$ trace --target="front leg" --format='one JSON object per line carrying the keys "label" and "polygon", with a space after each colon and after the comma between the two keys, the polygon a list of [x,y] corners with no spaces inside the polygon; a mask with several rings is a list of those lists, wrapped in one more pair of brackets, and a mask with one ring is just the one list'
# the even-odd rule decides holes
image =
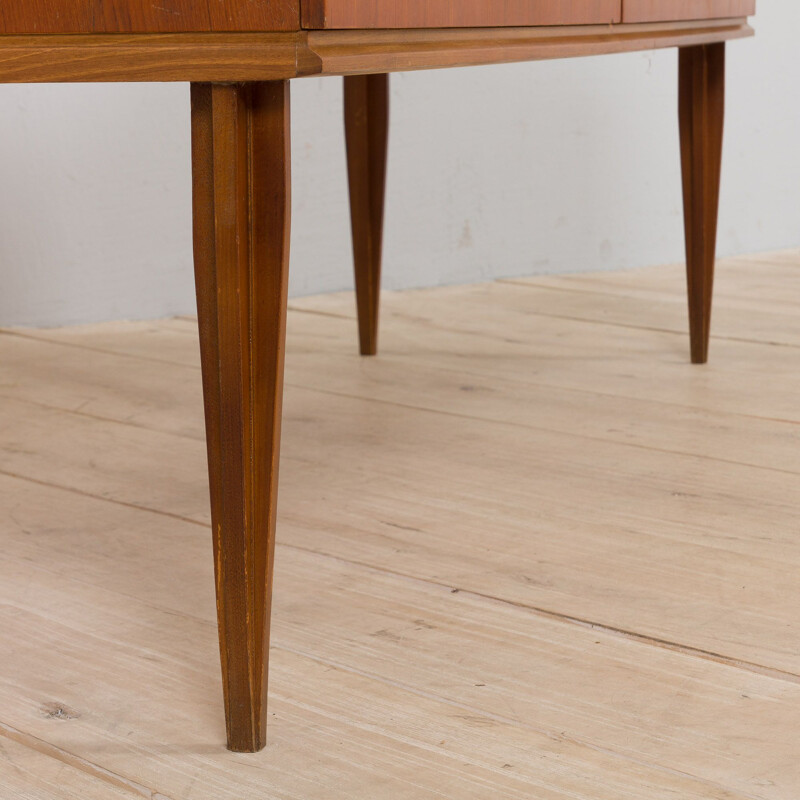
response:
{"label": "front leg", "polygon": [[289,87],[287,81],[247,84],[193,84],[192,89],[192,126],[195,264],[208,449],[220,645],[229,749],[242,752],[256,752],[265,746],[269,629],[275,533],[287,297],[290,209]]}

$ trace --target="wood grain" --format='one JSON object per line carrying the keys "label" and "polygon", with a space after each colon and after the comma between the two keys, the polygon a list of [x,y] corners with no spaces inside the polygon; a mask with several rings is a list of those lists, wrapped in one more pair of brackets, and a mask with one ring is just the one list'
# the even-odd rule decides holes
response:
{"label": "wood grain", "polygon": [[229,31],[288,31],[297,30],[300,26],[300,0],[208,0],[211,22],[211,30],[220,32]]}
{"label": "wood grain", "polygon": [[[0,743],[0,787],[31,800],[112,798],[126,781],[130,797],[239,800],[243,797],[406,800],[520,798],[743,800],[791,798],[800,778],[796,740],[797,676],[776,669],[795,658],[798,545],[791,487],[799,474],[797,348],[751,338],[751,315],[777,300],[773,330],[780,331],[800,293],[800,259],[727,261],[717,298],[739,316],[735,340],[721,340],[713,370],[691,370],[683,360],[683,277],[679,268],[535,280],[577,284],[573,290],[502,284],[387,294],[382,358],[359,362],[351,350],[355,321],[351,294],[293,301],[289,338],[288,385],[272,662],[269,748],[245,759],[224,752],[219,696],[196,327],[189,321],[126,323],[0,335],[0,360],[13,379],[0,386],[0,573]],[[727,646],[757,657],[762,669],[710,653],[727,638]],[[46,746],[29,754],[4,738],[9,727]],[[648,304],[677,331],[649,331]],[[589,623],[563,613],[572,602],[592,615]],[[615,316],[602,323],[604,298]],[[787,422],[766,416],[782,408]]]}
{"label": "wood grain", "polygon": [[624,26],[564,26],[549,28],[490,28],[481,30],[357,31],[310,31],[307,45],[319,61],[319,75],[343,75],[390,72],[576,57],[710,43],[752,36],[753,32],[744,19],[736,20],[658,23]]}
{"label": "wood grain", "polygon": [[[486,592],[503,576],[503,595],[521,601],[535,593],[544,607],[626,624],[651,635],[763,663],[796,667],[797,660],[781,644],[792,609],[774,603],[774,587],[790,589],[799,560],[791,505],[784,501],[797,475],[797,393],[788,379],[795,350],[748,342],[743,314],[736,341],[720,342],[714,370],[697,372],[686,366],[682,274],[678,268],[673,313],[680,335],[649,330],[641,314],[627,326],[574,318],[558,318],[554,300],[550,316],[536,307],[534,291],[512,286],[469,287],[387,295],[383,357],[357,366],[351,349],[355,323],[351,294],[315,299],[321,313],[295,316],[288,380],[294,388],[288,405],[289,455],[284,463],[283,508],[301,508],[285,535],[295,544],[309,545],[321,530],[331,549],[420,576],[431,562],[449,565],[440,578]],[[103,347],[131,354],[113,397],[97,380],[114,367],[110,354],[75,348],[97,342],[90,333],[42,332],[49,342],[20,341],[18,357],[4,350],[3,362],[13,366],[20,397],[35,397],[35,387],[59,403],[166,429],[202,432],[199,415],[182,410],[197,389],[177,366],[179,336],[137,335],[135,325],[102,333]],[[750,572],[748,602],[733,615],[718,615],[714,604],[694,595],[697,559],[717,566],[702,579],[712,596],[735,597],[745,591],[736,582],[744,569],[772,575],[764,585]],[[146,476],[154,460],[170,475],[182,475],[175,492],[183,509],[190,498],[190,474],[179,468],[198,459],[171,456],[167,443],[145,446],[135,461]],[[169,486],[156,474],[134,495],[118,481],[115,496],[132,502],[161,497],[160,509],[169,510]],[[504,549],[486,553],[485,524],[499,507],[509,527]],[[513,567],[533,546],[547,575],[537,584],[525,581]],[[799,285],[788,266],[763,284],[761,295]],[[704,621],[697,629],[668,611],[689,598]],[[602,312],[603,298],[575,291],[587,314]],[[746,533],[758,530],[765,516],[771,520],[770,546]],[[567,480],[582,502],[565,506],[559,489]],[[68,475],[77,487],[84,472],[66,464],[48,475]],[[365,482],[366,459],[379,497],[354,489]],[[614,558],[624,558],[626,581],[615,588]],[[57,340],[64,340],[60,362],[41,353]],[[187,324],[185,350],[194,365],[194,330]],[[451,553],[447,530],[457,528],[463,547]],[[759,395],[740,376],[758,375]],[[302,454],[306,447],[320,453],[312,466]],[[147,347],[164,361],[143,362]],[[23,472],[24,452],[14,460],[14,471]],[[60,437],[59,453],[77,450]],[[59,394],[46,389],[56,371]],[[647,363],[647,370],[631,373],[631,363]],[[28,461],[24,474],[35,476],[36,461]],[[732,554],[719,562],[721,542]],[[530,527],[531,514],[537,519],[535,543]],[[581,552],[581,570],[570,568]],[[354,406],[352,397],[370,398]],[[113,472],[104,461],[101,474]]]}
{"label": "wood grain", "polygon": [[0,82],[147,81],[223,82],[276,80],[308,75],[349,75],[560,58],[719,42],[750,36],[753,32],[744,19],[719,21],[654,23],[611,28],[607,26],[565,26],[549,28],[510,28],[398,31],[322,31],[261,34],[241,33],[38,36],[6,36],[0,43]]}
{"label": "wood grain", "polygon": [[[0,722],[0,797],[31,800],[131,800],[135,797],[147,797],[152,795],[134,781],[120,778],[42,740],[6,725]],[[62,713],[66,716],[69,712],[55,704],[47,713]]]}
{"label": "wood grain", "polygon": [[277,80],[320,71],[318,58],[307,51],[304,34],[160,34],[68,36],[9,36],[0,40],[0,83],[64,82],[177,81],[209,82]]}
{"label": "wood grain", "polygon": [[389,123],[389,76],[385,74],[345,77],[344,82],[344,104],[352,235],[359,328],[360,351],[362,355],[375,355],[377,351],[381,281],[381,269]]}
{"label": "wood grain", "polygon": [[[96,0],[93,9],[93,27],[89,30],[76,30],[60,29],[57,33],[81,33],[94,32],[115,33],[208,31],[212,30],[209,8],[206,3],[198,3],[193,0],[127,0],[120,2],[116,0]],[[24,30],[15,32],[28,33]]]}
{"label": "wood grain", "polygon": [[[303,27],[317,29],[477,27],[595,24],[717,18],[749,16],[755,13],[755,0],[627,0],[621,11],[620,0],[513,0],[500,4],[491,4],[476,0],[408,0],[389,4],[378,0],[304,0],[302,7]],[[195,32],[264,32],[297,30],[300,26],[300,0],[209,0],[205,3],[186,0],[5,0],[0,8],[0,34],[45,34]]]}
{"label": "wood grain", "polygon": [[283,368],[288,272],[290,193],[289,95],[286,81],[248,85],[194,84],[192,90],[195,262],[206,418],[222,668],[229,748],[250,753],[265,746],[268,654],[283,385]]}
{"label": "wood grain", "polygon": [[623,0],[623,22],[630,23],[693,19],[707,19],[749,16],[756,13],[756,0]]}
{"label": "wood grain", "polygon": [[[526,386],[551,395],[553,407],[590,383],[608,411],[605,422],[613,427],[612,398],[625,397],[628,402],[665,404],[677,411],[676,430],[680,430],[680,415],[701,413],[707,422],[722,413],[746,416],[750,425],[764,417],[784,422],[783,435],[788,437],[798,419],[799,394],[781,378],[792,362],[799,331],[794,308],[800,300],[800,271],[788,267],[769,270],[770,265],[751,260],[734,272],[731,260],[723,263],[719,279],[742,287],[742,292],[716,298],[718,310],[725,309],[725,338],[717,337],[714,369],[698,371],[704,378],[686,379],[685,264],[599,281],[598,276],[582,276],[569,296],[542,288],[538,299],[514,284],[441,290],[441,298],[433,291],[413,298],[414,311],[402,306],[403,294],[383,293],[384,344],[382,358],[407,370],[420,361],[427,364],[426,379],[447,366],[443,352],[463,350],[465,340],[470,343],[469,357],[458,372],[436,382],[442,387],[472,386],[457,405],[459,414],[482,404],[480,394],[487,392],[486,404],[495,403],[502,392],[493,381],[505,381],[511,370],[518,372],[515,382],[502,384],[506,392],[515,389],[521,399]],[[351,293],[292,302],[294,307],[328,317],[341,316],[341,331],[315,326],[302,341],[309,350],[315,342],[330,341],[344,361],[355,329]],[[656,352],[661,355],[644,372],[627,373],[626,360]],[[604,308],[608,294],[622,295],[630,284],[630,299],[606,319]],[[382,383],[384,373],[370,362],[365,368],[364,388]],[[762,388],[757,404],[742,375],[751,375]],[[484,337],[472,337],[476,315],[483,320]],[[386,402],[400,389],[394,384],[379,395]],[[772,301],[777,315],[770,323],[765,307]],[[698,452],[683,435],[681,449]],[[633,433],[626,425],[616,433],[623,438]],[[747,298],[758,298],[756,318]],[[341,369],[341,363],[331,365],[331,381]],[[401,395],[406,403],[417,389],[412,387]],[[601,420],[589,428],[602,437]],[[430,344],[430,328],[437,330],[437,344]],[[586,291],[586,285],[606,287],[595,292]],[[652,318],[647,312],[649,302],[655,304]],[[498,315],[486,313],[487,308],[502,310]],[[634,315],[630,308],[638,303],[640,311]],[[789,447],[798,447],[793,433]],[[469,375],[482,380],[471,385]],[[670,447],[664,438],[658,448]],[[509,341],[508,329],[517,331]]]}
{"label": "wood grain", "polygon": [[[204,612],[184,616],[78,579],[62,566],[58,581],[47,582],[31,561],[10,558],[3,569],[0,596],[5,600],[43,580],[41,595],[19,611],[0,614],[0,632],[19,641],[2,666],[24,677],[24,696],[30,704],[61,679],[64,704],[99,706],[104,695],[113,700],[113,709],[63,722],[29,717],[6,683],[0,686],[6,716],[29,730],[154,790],[152,798],[239,800],[250,797],[348,800],[363,796],[404,800],[435,800],[445,790],[469,800],[516,798],[540,795],[585,800],[632,795],[650,800],[746,800],[755,796],[775,800],[793,783],[792,746],[773,752],[769,731],[785,731],[790,724],[782,710],[796,700],[796,688],[616,638],[423,584],[416,584],[283,547],[287,593],[276,629],[273,749],[256,758],[240,759],[204,745],[208,725],[209,660],[203,656],[214,638],[213,623]],[[63,653],[60,665],[37,668],[30,633],[43,645]],[[110,674],[127,671],[133,658],[142,662],[141,682],[108,680]],[[190,544],[177,575],[190,577],[199,562],[199,547]],[[534,716],[528,691],[533,674],[546,700]],[[98,508],[86,499],[68,503],[78,519]],[[770,770],[772,785],[754,795],[756,770]],[[121,512],[128,528],[139,532],[147,517]],[[414,672],[402,674],[404,653],[413,654]],[[111,543],[101,538],[93,553],[102,559]],[[313,584],[326,604],[314,614]],[[89,624],[103,633],[105,647],[99,648]],[[206,599],[193,584],[186,590],[194,601]],[[176,739],[186,744],[179,749],[164,744]]]}
{"label": "wood grain", "polygon": [[400,0],[396,2],[384,2],[380,0],[302,0],[303,27],[325,29],[445,28],[580,24],[587,24],[620,22],[621,16],[620,0],[505,0],[499,3],[488,3],[483,0]]}
{"label": "wood grain", "polygon": [[289,31],[299,29],[299,0],[177,0],[4,0],[0,7],[0,34],[61,34],[178,32]]}
{"label": "wood grain", "polygon": [[93,0],[4,0],[0,5],[0,34],[46,34],[72,32],[79,33],[91,33],[95,31],[93,16]]}
{"label": "wood grain", "polygon": [[691,345],[692,363],[705,364],[708,357],[714,278],[722,152],[725,90],[725,43],[681,49],[679,59],[679,122],[681,146]]}

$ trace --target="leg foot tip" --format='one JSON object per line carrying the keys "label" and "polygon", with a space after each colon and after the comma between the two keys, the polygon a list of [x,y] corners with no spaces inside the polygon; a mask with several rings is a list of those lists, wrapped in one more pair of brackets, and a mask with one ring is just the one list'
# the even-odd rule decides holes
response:
{"label": "leg foot tip", "polygon": [[259,752],[266,746],[266,740],[258,740],[256,741],[243,742],[235,741],[237,742],[228,741],[227,746],[228,751],[235,753],[252,754]]}

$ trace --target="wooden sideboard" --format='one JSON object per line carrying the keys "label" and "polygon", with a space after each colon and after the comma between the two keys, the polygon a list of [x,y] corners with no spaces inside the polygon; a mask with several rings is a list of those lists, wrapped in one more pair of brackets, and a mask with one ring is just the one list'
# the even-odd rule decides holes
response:
{"label": "wooden sideboard", "polygon": [[0,34],[238,32],[290,31],[304,29],[393,29],[577,25],[627,23],[747,17],[755,12],[755,0],[397,0],[209,0],[205,2],[189,0],[5,0],[0,9]]}
{"label": "wooden sideboard", "polygon": [[290,196],[290,79],[312,75],[345,75],[345,120],[361,353],[372,356],[377,350],[383,218],[389,121],[389,72],[569,57],[679,47],[678,96],[692,361],[704,364],[708,355],[722,143],[726,41],[752,35],[746,18],[756,11],[752,0],[316,0],[4,0],[0,6],[0,82],[191,81],[195,267],[201,343],[222,669],[229,748],[254,752],[265,745],[270,612],[277,497],[289,252]]}

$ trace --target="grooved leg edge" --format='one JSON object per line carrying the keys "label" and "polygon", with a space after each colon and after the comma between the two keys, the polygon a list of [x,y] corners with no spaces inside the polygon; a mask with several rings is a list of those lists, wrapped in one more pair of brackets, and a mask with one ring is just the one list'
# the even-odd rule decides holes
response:
{"label": "grooved leg edge", "polygon": [[195,266],[205,402],[220,645],[229,749],[244,752],[258,751],[265,743],[268,656],[284,361],[290,214],[290,154],[288,81],[246,84],[193,84],[192,89],[192,130]]}

